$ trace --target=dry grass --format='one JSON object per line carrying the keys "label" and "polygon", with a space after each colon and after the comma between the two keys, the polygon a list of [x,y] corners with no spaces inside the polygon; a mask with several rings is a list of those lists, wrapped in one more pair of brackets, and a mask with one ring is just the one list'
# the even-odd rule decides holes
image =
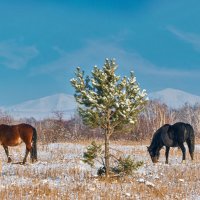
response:
{"label": "dry grass", "polygon": [[[145,164],[132,176],[120,178],[116,177],[109,180],[100,179],[95,176],[96,171],[81,162],[82,155],[86,144],[71,144],[65,143],[44,145],[38,144],[38,153],[39,161],[32,165],[29,160],[26,165],[12,164],[6,163],[6,157],[2,147],[0,152],[2,167],[0,193],[0,199],[54,199],[88,199],[95,200],[146,199],[195,199],[200,198],[200,148],[197,148],[195,155],[195,160],[192,164],[187,153],[187,164],[181,164],[181,152],[177,148],[170,151],[169,165],[164,164],[164,150],[161,150],[161,154],[160,163],[156,165],[152,164],[146,150],[145,145],[141,146],[136,144],[132,145],[130,143],[125,146],[125,143],[116,142],[111,148],[117,148],[116,154],[123,152],[128,155],[129,154],[134,155],[136,160],[143,160]],[[22,161],[25,147],[23,146],[11,148],[11,154],[14,162]]]}

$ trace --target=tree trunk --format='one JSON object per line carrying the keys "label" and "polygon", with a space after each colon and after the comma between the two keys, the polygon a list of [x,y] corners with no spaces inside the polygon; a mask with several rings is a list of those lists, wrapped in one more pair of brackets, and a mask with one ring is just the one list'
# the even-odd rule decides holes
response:
{"label": "tree trunk", "polygon": [[109,176],[110,168],[110,162],[109,164],[110,159],[109,146],[109,137],[110,137],[108,132],[110,131],[105,131],[105,162],[106,174],[106,178],[110,177]]}
{"label": "tree trunk", "polygon": [[110,120],[111,114],[111,110],[109,110],[107,114],[107,125],[105,131],[105,162],[106,174],[106,178],[109,178],[110,172],[110,149],[109,145],[110,141],[109,142],[110,137],[113,132],[113,128],[111,127]]}

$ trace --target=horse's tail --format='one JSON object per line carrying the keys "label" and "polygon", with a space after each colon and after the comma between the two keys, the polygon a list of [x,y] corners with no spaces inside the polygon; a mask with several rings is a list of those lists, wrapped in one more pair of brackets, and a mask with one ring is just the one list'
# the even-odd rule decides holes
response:
{"label": "horse's tail", "polygon": [[35,128],[33,126],[33,132],[32,143],[31,156],[32,162],[37,161],[37,132]]}
{"label": "horse's tail", "polygon": [[193,157],[194,150],[195,146],[195,135],[193,127],[191,125],[187,124],[186,127],[189,137],[188,138],[186,141],[187,142],[190,154],[192,154],[191,157]]}

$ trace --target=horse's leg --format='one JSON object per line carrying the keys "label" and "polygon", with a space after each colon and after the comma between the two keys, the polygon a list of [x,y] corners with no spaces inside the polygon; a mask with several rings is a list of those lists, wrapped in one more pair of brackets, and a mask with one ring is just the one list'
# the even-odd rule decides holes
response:
{"label": "horse's leg", "polygon": [[23,160],[23,164],[27,163],[26,162],[27,157],[32,147],[31,144],[26,144],[26,149],[25,156]]}
{"label": "horse's leg", "polygon": [[191,139],[188,139],[186,142],[188,146],[190,155],[192,160],[193,160],[194,156],[194,141],[193,143]]}
{"label": "horse's leg", "polygon": [[3,144],[3,147],[7,156],[8,160],[8,164],[9,163],[12,161],[9,155],[8,146],[4,146]]}
{"label": "horse's leg", "polygon": [[168,164],[168,159],[170,147],[166,146],[166,150],[165,154],[166,158],[166,162],[164,163]]}
{"label": "horse's leg", "polygon": [[182,163],[185,163],[186,155],[186,149],[183,143],[179,144],[179,145],[182,151],[183,156],[182,157]]}

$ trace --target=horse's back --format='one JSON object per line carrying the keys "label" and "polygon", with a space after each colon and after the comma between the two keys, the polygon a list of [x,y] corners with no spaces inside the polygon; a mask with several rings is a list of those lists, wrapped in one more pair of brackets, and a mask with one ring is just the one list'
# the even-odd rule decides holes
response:
{"label": "horse's back", "polygon": [[194,132],[193,127],[189,124],[181,122],[179,122],[175,123],[175,124],[171,126],[171,131],[174,135],[174,136],[178,143],[182,143],[186,141],[186,140],[192,136],[194,136]]}
{"label": "horse's back", "polygon": [[1,124],[0,127],[0,135],[8,135],[17,134],[18,133],[18,129],[17,125],[11,125]]}
{"label": "horse's back", "polygon": [[11,133],[16,134],[22,132],[24,132],[31,131],[35,128],[31,126],[31,125],[23,123],[15,125],[11,125],[1,124],[0,127],[0,132],[3,132],[4,134],[8,132]]}
{"label": "horse's back", "polygon": [[23,130],[21,131],[26,130],[30,130],[34,129],[34,127],[30,125],[25,123],[20,123],[22,124],[15,125],[13,126],[18,126],[19,130]]}
{"label": "horse's back", "polygon": [[21,124],[16,125],[18,126],[19,133],[21,138],[24,140],[32,140],[33,133],[34,129],[34,127],[28,124],[23,123]]}
{"label": "horse's back", "polygon": [[11,146],[15,146],[19,144],[23,141],[26,143],[26,142],[30,142],[32,141],[33,133],[33,129],[34,129],[31,125],[23,123],[22,124],[12,125],[6,125],[4,124],[0,125],[0,142],[2,145]]}
{"label": "horse's back", "polygon": [[16,126],[14,126],[2,124],[1,126],[0,124],[0,144],[1,144],[5,146],[15,146],[21,143],[22,141],[20,137],[19,130],[18,132],[18,127]]}
{"label": "horse's back", "polygon": [[171,129],[171,125],[167,124],[165,124],[165,125],[161,127],[161,138],[164,146],[172,147],[176,147],[177,145],[177,143],[175,139],[174,133],[170,131]]}

